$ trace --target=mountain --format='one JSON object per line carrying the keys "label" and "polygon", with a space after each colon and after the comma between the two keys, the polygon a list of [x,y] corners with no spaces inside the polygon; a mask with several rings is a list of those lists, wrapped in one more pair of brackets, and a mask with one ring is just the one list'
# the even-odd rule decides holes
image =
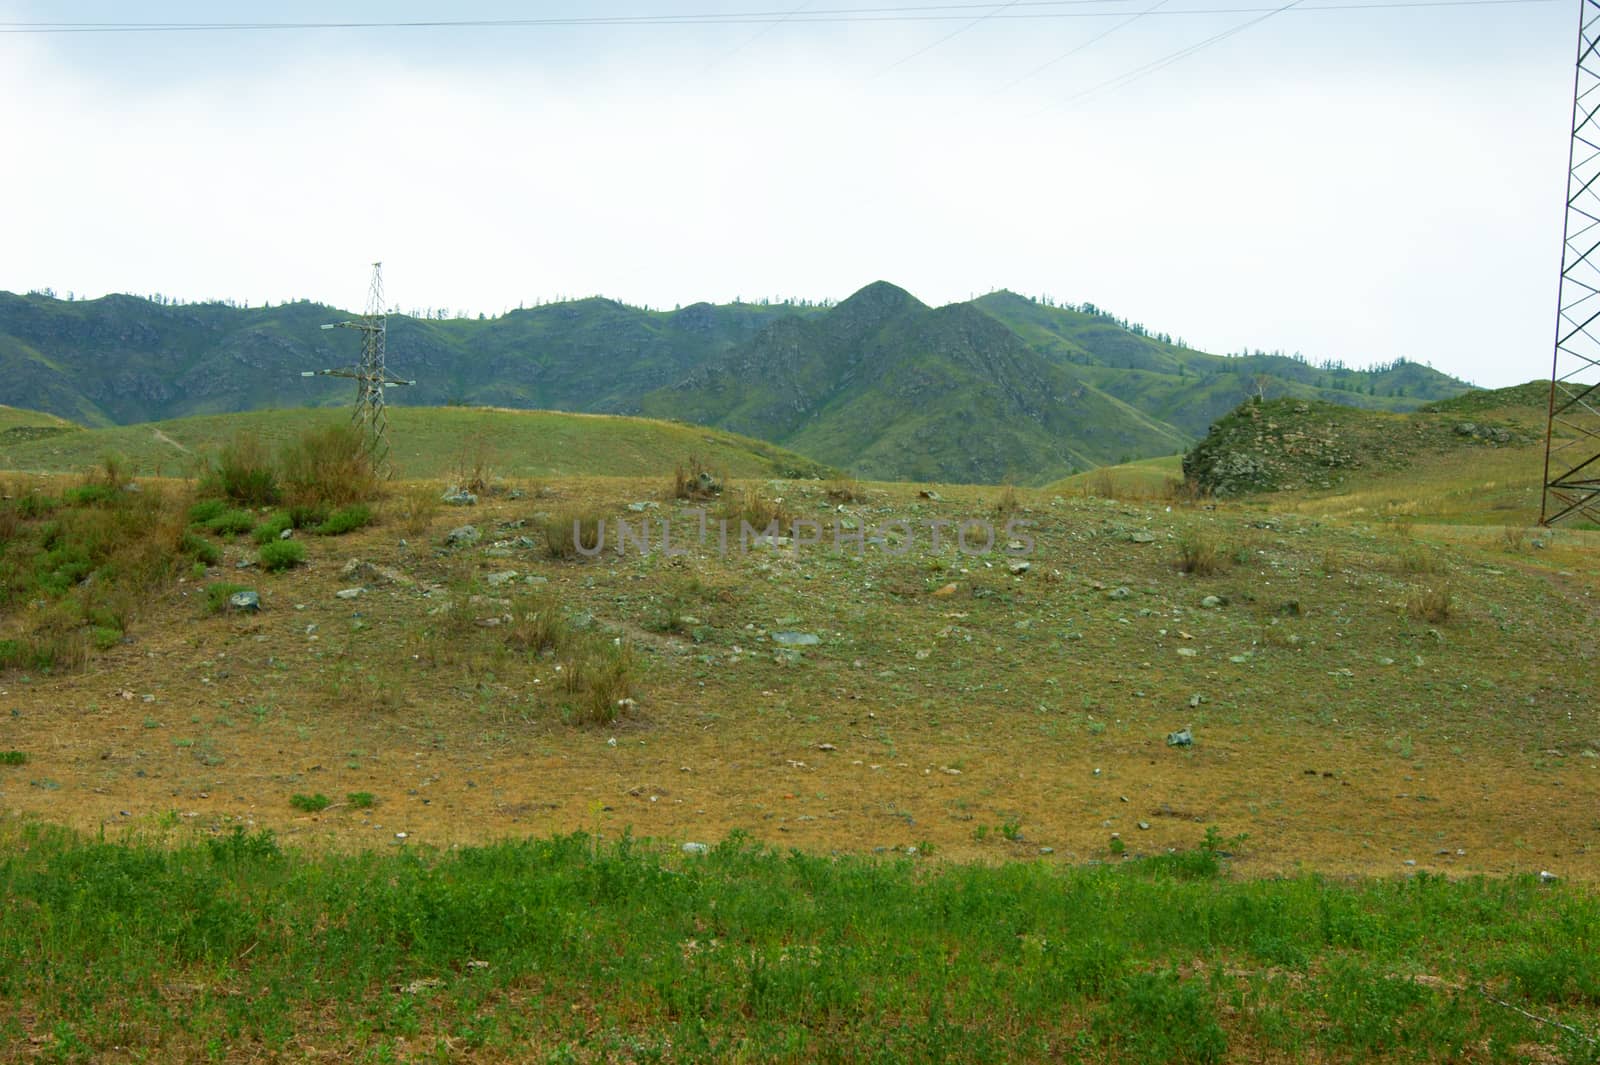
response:
{"label": "mountain", "polygon": [[[491,319],[388,318],[389,367],[418,386],[391,393],[391,403],[421,406],[466,405],[652,415],[724,428],[760,437],[864,476],[917,480],[1045,482],[1097,464],[1181,451],[1254,392],[1385,410],[1404,410],[1466,391],[1466,384],[1412,362],[1369,373],[1268,355],[1235,357],[1196,352],[1090,307],[1056,307],[1006,292],[933,309],[891,284],[876,282],[836,306],[699,303],[666,313],[595,298],[522,309]],[[342,405],[351,398],[348,383],[299,376],[303,370],[349,366],[356,358],[356,339],[349,331],[320,329],[350,314],[306,301],[267,307],[168,303],[117,294],[89,302],[0,293],[0,403],[49,412],[94,427],[268,408]]]}
{"label": "mountain", "polygon": [[1257,378],[1263,376],[1266,397],[1315,400],[1372,410],[1401,411],[1466,392],[1469,385],[1418,363],[1402,361],[1382,370],[1366,371],[1335,365],[1317,365],[1282,355],[1221,356],[1198,351],[1150,335],[1103,312],[1049,306],[1004,290],[981,297],[975,304],[1008,326],[1037,351],[1074,367],[1086,381],[1192,437],[1203,436],[1211,425],[1257,391]]}
{"label": "mountain", "polygon": [[[119,294],[92,301],[63,301],[43,296],[0,293],[0,403],[48,411],[88,425],[126,424],[193,415],[277,407],[344,404],[351,390],[323,379],[302,379],[299,371],[350,365],[357,357],[357,341],[347,330],[323,331],[320,325],[349,319],[349,313],[310,302],[244,309],[218,304],[166,304]],[[648,390],[665,384],[750,337],[778,317],[806,312],[803,308],[697,304],[674,312],[653,312],[598,298],[514,311],[497,318],[434,320],[392,314],[388,321],[388,362],[395,375],[418,380],[416,388],[393,394],[394,401],[414,405],[466,404],[604,412],[626,409]]]}
{"label": "mountain", "polygon": [[1073,369],[1034,350],[1002,323],[971,303],[931,309],[895,286],[878,281],[822,315],[779,320],[727,356],[642,399],[643,413],[712,425],[775,442],[870,478],[950,481],[1042,480],[1128,455],[1167,453],[1184,447],[1186,436],[1087,384]]}

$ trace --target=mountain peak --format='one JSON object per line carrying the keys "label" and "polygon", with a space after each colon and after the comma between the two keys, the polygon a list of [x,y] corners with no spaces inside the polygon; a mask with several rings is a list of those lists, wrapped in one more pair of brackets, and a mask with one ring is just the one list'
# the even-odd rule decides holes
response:
{"label": "mountain peak", "polygon": [[852,308],[859,310],[870,310],[883,314],[895,313],[909,308],[926,309],[924,305],[904,289],[886,281],[878,280],[860,289],[840,304],[839,309]]}

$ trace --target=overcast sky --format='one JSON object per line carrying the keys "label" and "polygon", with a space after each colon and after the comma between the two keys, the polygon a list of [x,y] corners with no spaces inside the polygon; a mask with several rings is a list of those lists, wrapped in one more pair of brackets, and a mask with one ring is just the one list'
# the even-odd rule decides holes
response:
{"label": "overcast sky", "polygon": [[530,3],[0,3],[0,22],[444,19],[786,13],[785,22],[0,35],[0,289],[270,300],[304,297],[359,309],[371,260],[382,258],[391,303],[492,313],[544,299],[599,294],[650,306],[769,297],[840,298],[879,278],[938,305],[997,288],[1096,304],[1212,351],[1279,348],[1360,365],[1405,356],[1492,386],[1549,375],[1575,48],[1576,0],[1369,10],[1303,10],[1351,0],[1311,0],[1126,83],[1105,84],[1248,21],[1284,0],[1142,0],[912,4],[904,0],[608,0]]}

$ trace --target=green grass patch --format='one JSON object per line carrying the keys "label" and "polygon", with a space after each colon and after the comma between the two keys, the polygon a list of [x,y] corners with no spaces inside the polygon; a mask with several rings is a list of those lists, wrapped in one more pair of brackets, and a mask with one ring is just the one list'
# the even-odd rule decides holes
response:
{"label": "green grass patch", "polygon": [[303,812],[314,813],[326,809],[331,803],[328,797],[320,793],[313,794],[294,794],[290,800],[290,805],[294,808]]}
{"label": "green grass patch", "polygon": [[346,801],[349,806],[355,809],[372,809],[376,804],[376,798],[372,792],[353,792],[347,794]]}
{"label": "green grass patch", "polygon": [[[270,833],[243,830],[180,846],[89,841],[58,828],[11,822],[0,829],[0,972],[5,972],[11,1045],[38,1031],[82,1059],[133,1051],[183,1059],[237,1051],[288,1056],[313,1040],[367,1060],[414,1052],[555,1060],[667,1060],[725,1060],[733,1047],[744,1060],[1220,1062],[1242,1056],[1263,1060],[1526,1060],[1530,1045],[1564,1061],[1592,1061],[1600,979],[1591,930],[1600,927],[1600,901],[1587,889],[1515,879],[1273,880],[1184,879],[1143,861],[1112,868],[942,864],[765,849],[736,833],[699,856],[626,836],[606,842],[581,834],[450,850],[308,855],[284,851]],[[221,987],[251,987],[252,994],[194,994],[197,973]],[[1541,1024],[1518,1010],[1561,1021],[1579,1034]]]}
{"label": "green grass patch", "polygon": [[213,614],[219,614],[228,610],[230,598],[236,593],[248,590],[247,586],[233,583],[216,583],[209,585],[206,589],[206,594],[208,611]]}
{"label": "green grass patch", "polygon": [[0,765],[7,766],[18,766],[25,765],[29,760],[26,752],[15,750],[7,750],[5,751],[0,751]]}
{"label": "green grass patch", "polygon": [[253,538],[258,545],[264,545],[279,539],[284,531],[293,527],[292,516],[284,511],[271,516],[257,525],[252,532]]}

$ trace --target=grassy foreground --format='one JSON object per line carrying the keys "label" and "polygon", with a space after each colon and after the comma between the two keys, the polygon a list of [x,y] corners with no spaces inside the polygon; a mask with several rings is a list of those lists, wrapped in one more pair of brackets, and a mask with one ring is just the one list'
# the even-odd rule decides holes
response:
{"label": "grassy foreground", "polygon": [[270,833],[226,835],[172,848],[141,841],[93,842],[62,829],[14,820],[0,827],[0,1055],[8,1059],[229,1060],[330,1056],[345,1060],[591,1060],[1108,1061],[1335,1060],[1592,1061],[1600,986],[1600,900],[1581,888],[1518,879],[1228,880],[1215,834],[1200,849],[1111,868],[960,864],[814,855],[756,847],[737,834],[699,856],[629,838],[603,843],[581,834],[440,853],[407,849],[315,857],[281,851]]}

